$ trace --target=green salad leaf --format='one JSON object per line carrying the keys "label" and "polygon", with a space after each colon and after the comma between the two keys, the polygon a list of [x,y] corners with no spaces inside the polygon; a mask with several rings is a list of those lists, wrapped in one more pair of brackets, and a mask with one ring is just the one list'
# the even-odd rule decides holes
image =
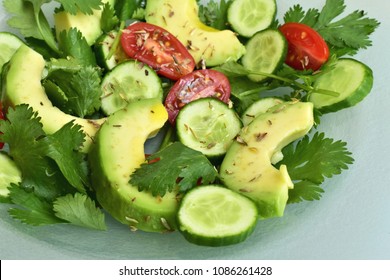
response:
{"label": "green salad leaf", "polygon": [[64,60],[66,59],[61,59],[57,60],[51,60],[46,66],[46,75],[45,80],[43,83],[48,94],[52,99],[53,103],[66,113],[82,117],[89,116],[98,111],[101,105],[100,97],[102,94],[100,85],[101,83],[101,72],[99,68],[90,65],[86,66],[82,64],[76,59]]}
{"label": "green salad leaf", "polygon": [[[10,155],[13,159],[23,174],[23,179],[22,184],[24,188],[34,191],[38,196],[50,201],[56,197],[68,193],[74,189],[59,170],[54,161],[50,158],[46,156],[47,145],[47,141],[42,141],[46,136],[42,128],[39,117],[26,105],[19,105],[14,109],[10,108],[7,114],[7,121],[0,120],[0,131],[5,134],[0,134],[0,141],[8,143],[10,151]],[[66,141],[69,136],[62,141]]]}
{"label": "green salad leaf", "polygon": [[206,157],[200,152],[191,149],[178,142],[174,142],[148,158],[149,162],[144,164],[131,175],[130,182],[133,185],[138,187],[140,191],[151,191],[152,195],[162,197],[168,192],[170,192],[179,187],[179,191],[184,192],[196,186],[200,183],[207,184],[214,182],[218,176],[218,172]]}
{"label": "green salad leaf", "polygon": [[12,185],[10,189],[10,193],[9,195],[12,202],[20,207],[13,207],[8,210],[10,216],[22,222],[23,223],[35,226],[55,224],[59,223],[63,223],[64,221],[55,216],[51,203],[40,197],[34,193],[16,185]]}
{"label": "green salad leaf", "polygon": [[80,31],[75,28],[70,29],[65,31],[60,32],[59,37],[59,48],[62,54],[61,56],[64,58],[72,57],[78,60],[80,64],[88,66],[96,66],[96,59],[94,53],[84,37]]}
{"label": "green salad leaf", "polygon": [[106,33],[107,33],[115,29],[120,23],[120,21],[116,14],[114,7],[112,7],[110,3],[106,3],[103,7],[102,15],[101,18],[100,22],[102,31]]}
{"label": "green salad leaf", "polygon": [[55,161],[64,176],[72,186],[82,193],[86,193],[86,187],[89,187],[88,170],[84,155],[74,151],[79,151],[84,141],[85,136],[80,127],[71,122],[66,124],[59,130],[53,134],[41,139],[42,142],[47,144],[44,148],[45,155]]}
{"label": "green salad leaf", "polygon": [[48,21],[40,7],[40,5],[51,1],[36,1],[14,0],[4,0],[3,4],[8,13],[12,15],[12,16],[7,22],[9,26],[18,29],[23,36],[28,37],[32,37],[39,40],[45,41],[48,46],[58,54],[59,52],[55,39]]}
{"label": "green salad leaf", "polygon": [[335,175],[339,174],[344,170],[348,169],[348,165],[352,164],[354,160],[347,148],[345,142],[341,141],[334,141],[333,139],[325,137],[324,133],[316,132],[311,139],[307,135],[296,144],[290,144],[282,150],[284,157],[278,166],[283,164],[287,166],[290,176],[294,183],[294,189],[289,191],[289,203],[296,203],[305,200],[319,200],[323,191],[321,185],[325,180],[325,178],[331,178]]}
{"label": "green salad leaf", "polygon": [[[93,14],[93,10],[99,10],[101,9],[102,1],[100,0],[85,0],[81,1],[77,0],[57,0],[55,1],[61,3],[64,8],[64,10],[70,13],[71,14],[76,14],[79,12],[90,15]],[[49,0],[42,0],[39,2],[52,2]],[[36,1],[38,0],[33,0]]]}
{"label": "green salad leaf", "polygon": [[[40,225],[66,222],[61,217],[68,217],[65,210],[61,211],[57,209],[58,215],[53,211],[53,203],[61,197],[69,195],[74,196],[78,206],[78,211],[73,218],[64,218],[70,222],[74,222],[78,216],[80,221],[87,220],[82,215],[91,214],[90,219],[101,220],[92,208],[90,200],[81,205],[79,196],[85,197],[89,188],[88,170],[85,155],[81,151],[85,136],[80,127],[71,122],[65,125],[55,133],[49,135],[44,132],[38,116],[28,105],[22,104],[8,110],[7,120],[0,120],[0,141],[6,142],[9,146],[9,153],[22,173],[22,182],[18,185],[11,185],[9,199],[16,206],[9,211],[11,216],[25,223],[33,225]],[[87,208],[82,210],[82,205]]]}
{"label": "green salad leaf", "polygon": [[230,4],[233,0],[225,0],[215,1],[213,0],[209,1],[205,4],[198,0],[199,10],[199,16],[201,21],[207,25],[217,29],[222,30],[226,29],[228,24],[227,16],[228,8]]}
{"label": "green salad leaf", "polygon": [[105,217],[104,215],[91,199],[87,196],[79,193],[74,194],[76,195],[69,194],[65,196],[57,198],[54,202],[54,210],[56,216],[71,223],[71,224],[89,228],[94,229],[103,230],[107,229],[104,221]]}
{"label": "green salad leaf", "polygon": [[114,8],[115,8],[116,14],[120,21],[125,21],[129,19],[132,19],[134,14],[140,9],[144,8],[145,6],[145,1],[141,0],[124,0],[122,1],[116,1]]}

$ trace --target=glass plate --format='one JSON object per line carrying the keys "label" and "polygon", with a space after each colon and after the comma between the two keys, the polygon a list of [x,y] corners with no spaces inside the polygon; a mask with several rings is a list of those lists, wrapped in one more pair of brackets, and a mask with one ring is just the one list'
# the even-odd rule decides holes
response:
{"label": "glass plate", "polygon": [[[287,259],[388,259],[390,255],[390,151],[389,147],[390,139],[390,92],[389,81],[390,61],[388,52],[390,44],[388,11],[390,11],[390,2],[379,0],[346,0],[348,12],[359,9],[365,10],[369,16],[377,18],[382,24],[373,36],[373,47],[361,52],[355,57],[371,66],[375,75],[375,84],[372,92],[364,101],[353,108],[324,116],[320,128],[329,137],[346,141],[355,161],[348,171],[327,181],[324,186],[325,192],[321,200],[314,202],[305,202],[287,207],[284,217],[260,221],[254,234],[244,243],[224,248],[211,248],[195,246],[185,241],[179,233],[161,234],[139,232],[133,233],[126,227],[116,222],[107,215],[108,231],[101,232],[65,225],[38,227],[27,226],[11,219],[6,210],[8,205],[0,205],[0,259]],[[298,3],[306,8],[322,6],[325,1],[294,0],[278,0],[278,15],[282,15],[292,5]],[[7,30],[5,10],[0,6],[0,31]]]}

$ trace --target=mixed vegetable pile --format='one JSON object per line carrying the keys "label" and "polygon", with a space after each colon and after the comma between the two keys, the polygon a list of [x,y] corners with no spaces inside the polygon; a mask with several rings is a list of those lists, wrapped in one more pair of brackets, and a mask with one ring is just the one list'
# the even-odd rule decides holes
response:
{"label": "mixed vegetable pile", "polygon": [[[233,173],[227,160],[230,146],[248,147],[247,132],[263,117],[265,125],[272,126],[274,116],[298,104],[310,104],[309,124],[302,129],[302,134],[273,152],[270,159],[275,170],[288,170],[286,188],[289,197],[282,204],[319,200],[323,191],[322,182],[344,171],[354,161],[344,141],[327,138],[323,132],[316,131],[323,114],[347,108],[358,103],[371,91],[373,80],[371,68],[351,57],[371,45],[370,36],[380,23],[358,10],[346,15],[344,0],[326,0],[322,9],[305,9],[299,4],[292,6],[281,20],[277,19],[276,0],[243,0],[181,1],[179,5],[199,8],[196,19],[188,18],[197,26],[185,34],[170,30],[171,21],[177,20],[179,8],[163,0],[86,1],[56,0],[59,5],[55,10],[55,22],[63,22],[62,17],[94,17],[98,24],[98,35],[88,36],[76,26],[66,29],[51,26],[41,8],[51,0],[3,0],[3,6],[10,15],[9,26],[19,31],[23,38],[6,32],[0,32],[0,46],[10,49],[9,57],[2,61],[0,117],[0,202],[10,204],[9,215],[23,223],[36,226],[60,223],[68,223],[100,230],[106,230],[103,208],[90,177],[94,167],[86,144],[88,136],[82,126],[71,121],[55,132],[49,131],[43,126],[40,114],[29,104],[13,104],[7,93],[12,57],[22,45],[41,55],[46,60],[41,82],[50,101],[63,112],[81,119],[96,120],[96,126],[105,126],[118,111],[129,110],[129,104],[148,98],[160,100],[167,113],[167,122],[159,134],[159,148],[150,155],[145,155],[144,160],[126,180],[140,192],[147,192],[157,200],[174,191],[177,202],[177,221],[172,222],[160,216],[161,227],[167,231],[178,229],[190,241],[200,245],[219,246],[241,242],[249,236],[259,219],[281,216],[284,208],[274,210],[261,198],[257,201],[251,197],[249,187],[243,185],[238,191],[231,191],[227,177]],[[228,30],[234,39],[228,39],[216,48],[209,43],[202,52],[203,43],[194,35],[199,29],[203,32]],[[126,216],[130,228],[135,231],[143,223],[134,217]],[[257,146],[270,136],[268,132],[256,133],[254,142]],[[161,16],[154,6],[169,6],[168,17]],[[260,179],[261,174],[251,179],[251,183]],[[29,85],[24,84],[24,90],[28,95]],[[250,153],[258,150],[253,147],[249,147]]]}

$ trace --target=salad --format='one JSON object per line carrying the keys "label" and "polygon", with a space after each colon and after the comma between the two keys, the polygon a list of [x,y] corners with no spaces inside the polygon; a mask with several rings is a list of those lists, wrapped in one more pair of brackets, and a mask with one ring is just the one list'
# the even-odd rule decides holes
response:
{"label": "salad", "polygon": [[[370,36],[380,23],[359,10],[346,15],[344,0],[327,0],[321,9],[305,9],[297,3],[278,21],[276,0],[239,0],[198,2],[194,0],[181,1],[163,0],[136,1],[88,0],[81,4],[70,0],[58,0],[59,7],[54,10],[54,26],[50,25],[41,7],[51,1],[3,0],[3,6],[10,15],[9,25],[19,31],[23,38],[7,32],[0,32],[0,44],[4,54],[2,58],[0,128],[0,202],[9,204],[9,215],[30,227],[66,223],[106,231],[105,216],[110,215],[134,231],[163,232],[180,231],[187,240],[198,245],[213,246],[230,245],[244,241],[262,220],[274,217],[282,217],[288,204],[321,199],[323,181],[348,169],[354,160],[346,142],[329,138],[317,131],[322,115],[346,109],[359,103],[370,93],[373,85],[373,73],[369,66],[352,57],[371,45]],[[157,148],[146,153],[144,143],[153,143]]]}

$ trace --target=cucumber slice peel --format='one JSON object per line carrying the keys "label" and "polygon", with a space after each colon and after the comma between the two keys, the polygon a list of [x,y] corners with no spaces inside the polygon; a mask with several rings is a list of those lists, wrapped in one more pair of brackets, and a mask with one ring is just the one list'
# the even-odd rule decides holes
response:
{"label": "cucumber slice peel", "polygon": [[314,88],[331,91],[339,93],[338,96],[325,95],[314,91],[314,92],[310,94],[308,101],[312,102],[316,108],[320,110],[323,113],[335,112],[345,108],[352,107],[361,101],[370,93],[373,86],[373,72],[368,66],[363,63],[352,58],[343,58],[338,60],[333,69],[319,77],[314,84]]}
{"label": "cucumber slice peel", "polygon": [[180,231],[188,241],[200,245],[217,247],[234,244],[244,241],[254,230],[258,220],[258,212],[257,207],[253,201],[240,194],[219,185],[209,185],[195,188],[186,193],[182,200],[177,216]]}

